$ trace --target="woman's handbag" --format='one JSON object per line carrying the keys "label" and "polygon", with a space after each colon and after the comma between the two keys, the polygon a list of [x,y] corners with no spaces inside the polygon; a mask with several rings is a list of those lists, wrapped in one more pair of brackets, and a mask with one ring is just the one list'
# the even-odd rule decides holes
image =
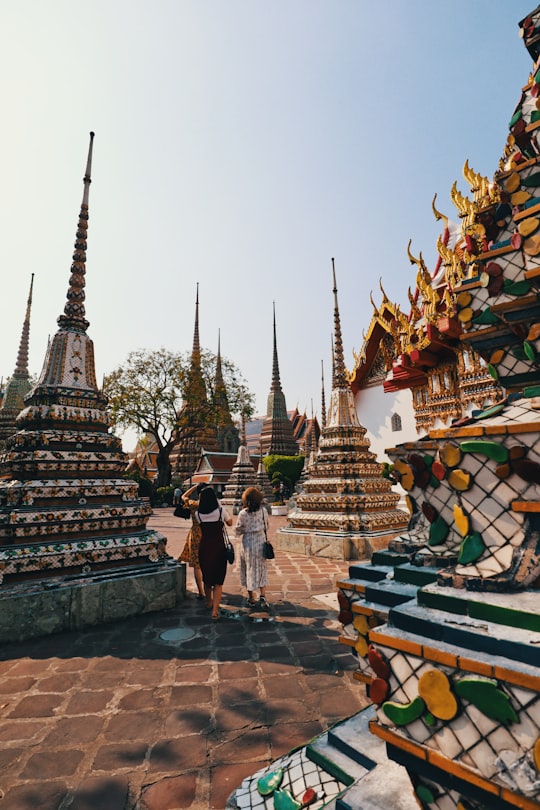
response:
{"label": "woman's handbag", "polygon": [[[234,547],[229,539],[226,524],[222,521],[222,525],[223,537],[226,553],[227,560],[229,564],[233,564],[235,560],[235,552]],[[222,520],[221,515],[221,508],[220,511],[220,519]]]}
{"label": "woman's handbag", "polygon": [[268,541],[266,529],[266,520],[263,512],[263,520],[265,536],[265,541],[263,545],[263,559],[275,559],[275,554],[274,549],[272,544]]}
{"label": "woman's handbag", "polygon": [[189,519],[191,515],[190,511],[183,503],[179,503],[176,507],[173,513],[174,516],[180,518]]}

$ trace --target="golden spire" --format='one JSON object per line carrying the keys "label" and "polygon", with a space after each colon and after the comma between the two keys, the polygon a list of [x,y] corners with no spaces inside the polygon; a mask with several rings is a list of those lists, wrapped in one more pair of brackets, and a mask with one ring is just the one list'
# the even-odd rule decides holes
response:
{"label": "golden spire", "polygon": [[437,193],[435,193],[432,203],[432,210],[436,220],[440,222],[441,218],[444,222],[445,228],[448,228],[449,218],[445,215],[440,212],[435,206],[435,202],[437,197]]}

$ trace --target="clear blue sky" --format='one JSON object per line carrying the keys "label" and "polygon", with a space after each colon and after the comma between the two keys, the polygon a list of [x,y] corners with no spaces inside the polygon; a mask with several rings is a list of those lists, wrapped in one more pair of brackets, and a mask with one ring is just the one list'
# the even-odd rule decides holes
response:
{"label": "clear blue sky", "polygon": [[122,363],[131,349],[165,347],[175,350],[191,349],[196,281],[200,283],[200,332],[202,345],[215,351],[220,328],[222,353],[238,365],[256,396],[258,413],[265,412],[272,368],[272,300],[276,302],[278,345],[282,385],[289,408],[320,409],[320,359],[325,361],[328,400],[332,319],[331,256],[336,262],[346,362],[350,368],[371,316],[370,289],[380,301],[379,276],[390,298],[403,303],[415,277],[406,255],[407,242],[433,266],[438,228],[430,209],[435,191],[439,210],[458,219],[448,194],[455,179],[463,193],[470,190],[461,173],[466,158],[475,170],[491,176],[502,152],[510,118],[532,66],[516,25],[535,5],[534,0],[454,0],[450,3],[427,0],[324,0],[92,0],[91,4],[62,0],[23,0],[3,4],[0,34],[3,122],[0,131],[0,264],[2,319],[0,375],[9,376],[14,368],[31,272],[35,272],[30,351],[30,371],[40,371],[47,342],[64,307],[90,129],[96,131],[90,210],[86,308],[95,349],[98,379]]}

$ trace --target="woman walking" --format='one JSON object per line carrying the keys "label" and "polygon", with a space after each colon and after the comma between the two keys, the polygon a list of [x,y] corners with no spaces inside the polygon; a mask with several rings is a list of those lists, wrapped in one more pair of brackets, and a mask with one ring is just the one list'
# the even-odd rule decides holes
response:
{"label": "woman walking", "polygon": [[266,587],[268,583],[267,565],[263,553],[263,547],[266,537],[266,520],[265,511],[262,505],[264,497],[263,493],[255,487],[247,487],[242,496],[242,501],[244,508],[240,511],[235,528],[235,533],[243,538],[240,557],[240,572],[241,584],[248,590],[248,603],[250,607],[255,605],[254,591],[260,590],[260,605],[263,609],[268,606],[266,600]]}
{"label": "woman walking", "polygon": [[[199,505],[198,497],[207,484],[202,483],[191,486],[182,496],[182,501],[185,507],[189,510],[192,522],[192,526],[188,534],[185,545],[178,559],[193,568],[194,577],[198,592],[197,599],[201,600],[205,598],[201,568],[199,562],[199,547],[201,536],[200,522],[195,519],[195,514]],[[195,490],[197,494],[197,500],[190,497]]]}
{"label": "woman walking", "polygon": [[219,502],[214,491],[211,487],[206,487],[200,492],[198,508],[195,514],[195,519],[200,523],[201,537],[199,545],[199,563],[201,568],[207,607],[212,610],[212,619],[219,620],[219,609],[226,572],[227,562],[223,524],[232,525],[232,518],[224,507]]}

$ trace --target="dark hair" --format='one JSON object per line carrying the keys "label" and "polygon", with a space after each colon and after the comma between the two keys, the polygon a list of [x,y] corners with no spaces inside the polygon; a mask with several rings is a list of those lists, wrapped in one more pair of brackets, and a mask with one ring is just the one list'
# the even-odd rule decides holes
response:
{"label": "dark hair", "polygon": [[208,485],[206,482],[202,482],[197,485],[196,492],[199,496],[203,489],[204,489],[208,487]]}
{"label": "dark hair", "polygon": [[198,511],[202,514],[208,514],[219,507],[219,503],[216,495],[213,489],[206,485],[202,490],[199,497],[199,506]]}
{"label": "dark hair", "polygon": [[254,512],[258,511],[264,498],[263,494],[257,487],[248,487],[244,492],[242,496],[242,500],[245,506],[248,510],[248,512]]}

